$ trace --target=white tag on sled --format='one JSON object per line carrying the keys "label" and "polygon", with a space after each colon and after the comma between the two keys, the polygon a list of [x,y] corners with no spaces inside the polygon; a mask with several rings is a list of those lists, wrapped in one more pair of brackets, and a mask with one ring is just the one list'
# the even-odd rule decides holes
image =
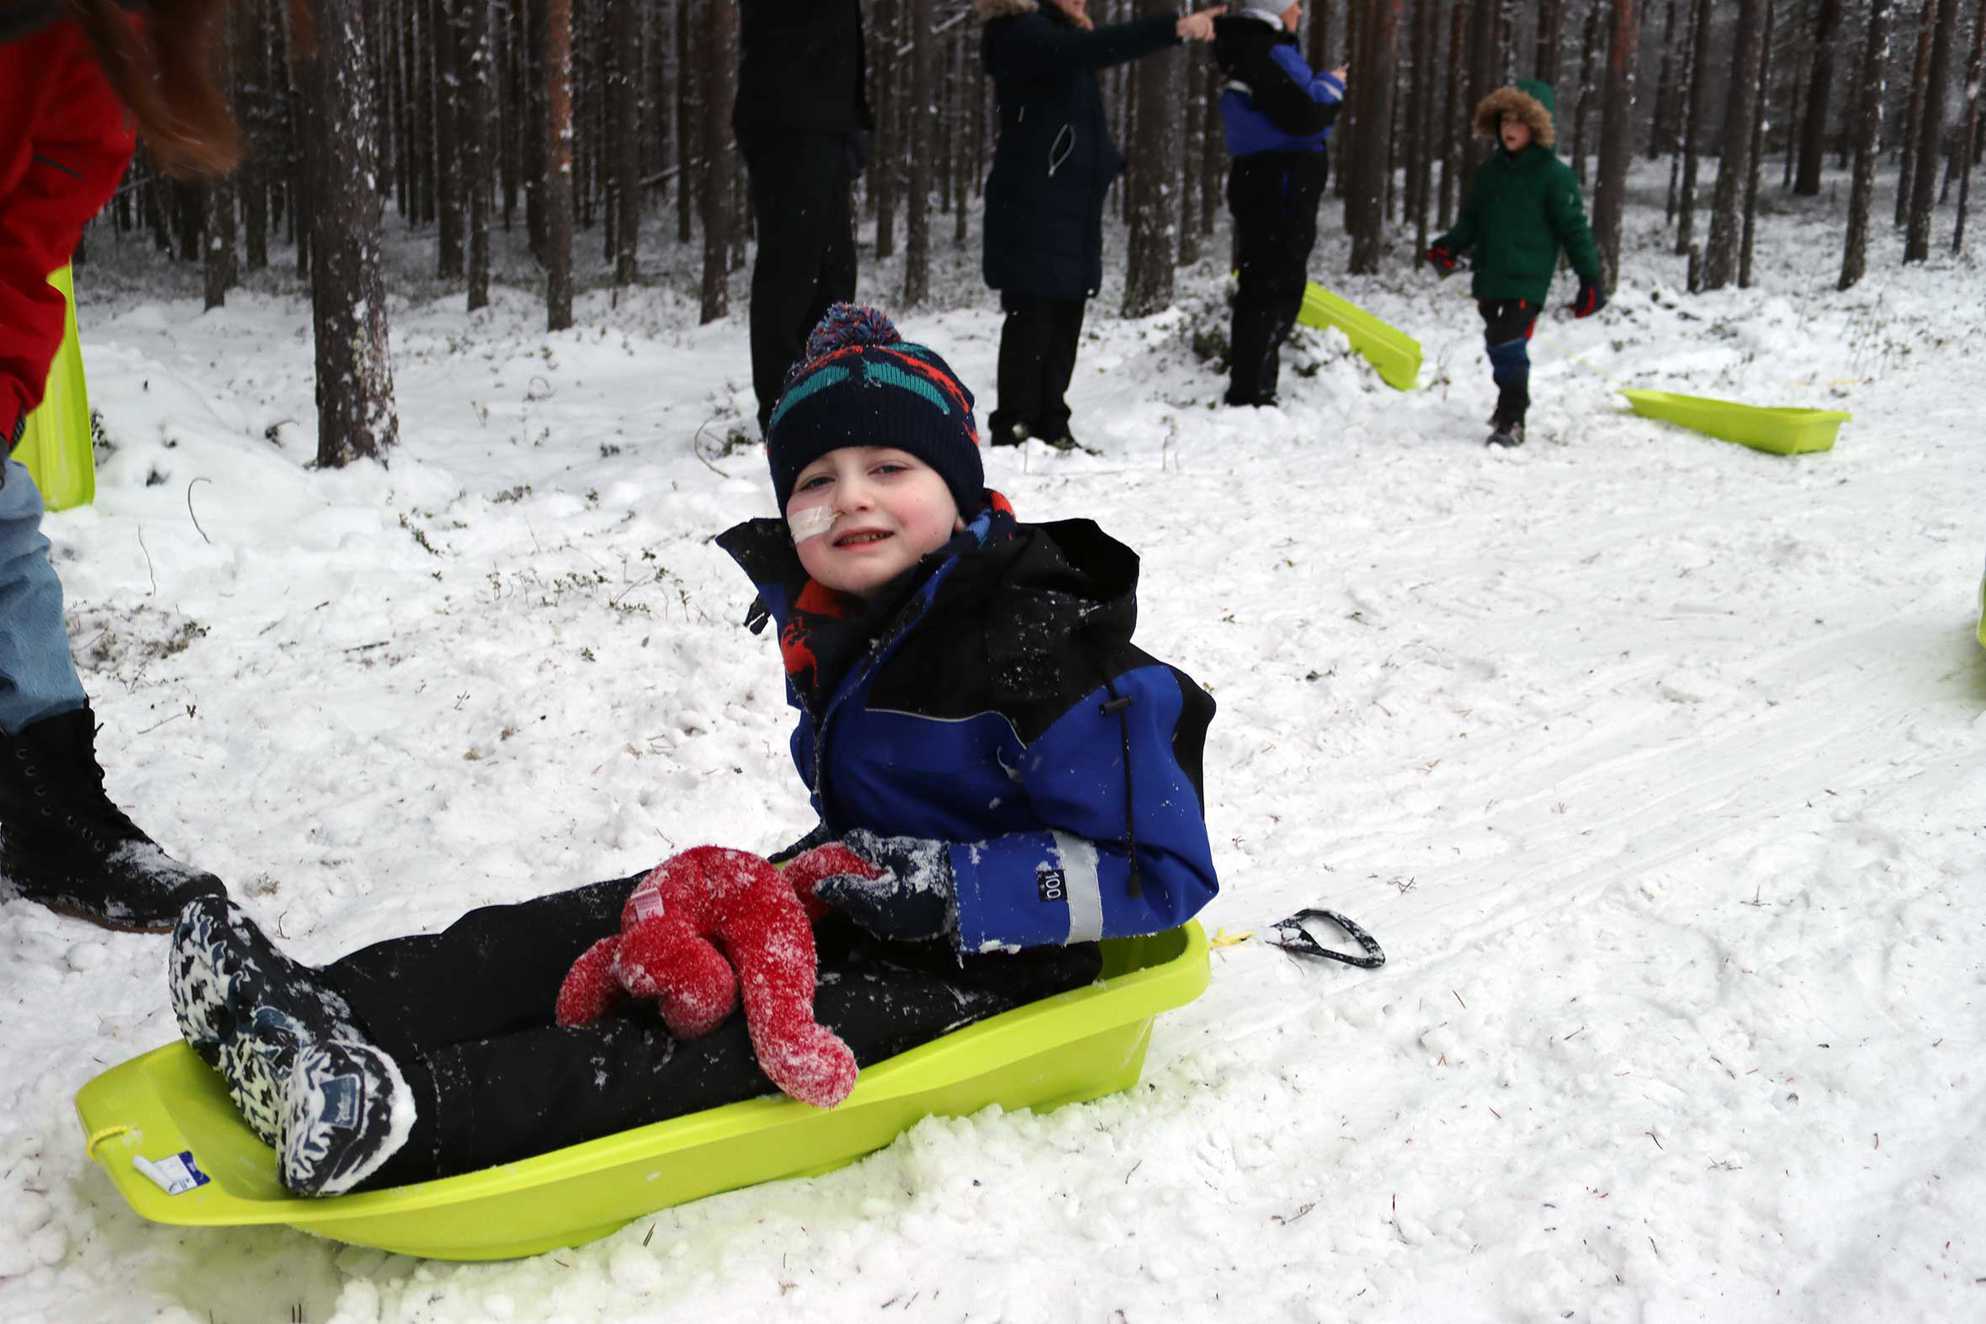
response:
{"label": "white tag on sled", "polygon": [[170,1195],[177,1195],[206,1184],[212,1179],[199,1169],[189,1149],[159,1160],[149,1160],[140,1155],[132,1155],[132,1165]]}

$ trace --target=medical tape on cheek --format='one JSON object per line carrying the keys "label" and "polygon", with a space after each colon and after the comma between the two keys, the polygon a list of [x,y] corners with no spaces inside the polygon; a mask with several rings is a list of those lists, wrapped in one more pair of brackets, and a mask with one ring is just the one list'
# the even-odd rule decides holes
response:
{"label": "medical tape on cheek", "polygon": [[831,505],[824,504],[789,513],[787,520],[792,540],[796,545],[807,540],[826,534],[834,523],[835,513]]}

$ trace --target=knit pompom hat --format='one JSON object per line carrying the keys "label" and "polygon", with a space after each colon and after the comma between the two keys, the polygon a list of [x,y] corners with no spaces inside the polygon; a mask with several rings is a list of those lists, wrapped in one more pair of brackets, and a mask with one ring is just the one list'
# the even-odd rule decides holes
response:
{"label": "knit pompom hat", "polygon": [[973,413],[973,397],[941,357],[926,347],[903,340],[887,316],[872,308],[842,302],[831,306],[809,336],[802,360],[792,369],[767,426],[767,454],[778,508],[784,512],[800,471],[822,455],[845,446],[871,446],[901,449],[928,464],[946,483],[962,516],[970,518],[984,505],[984,475]]}

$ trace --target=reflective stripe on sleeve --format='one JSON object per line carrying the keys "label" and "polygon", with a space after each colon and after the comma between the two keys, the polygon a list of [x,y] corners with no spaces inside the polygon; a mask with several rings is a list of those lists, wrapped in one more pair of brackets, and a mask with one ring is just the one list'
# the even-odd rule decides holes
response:
{"label": "reflective stripe on sleeve", "polygon": [[1103,915],[1097,853],[1094,844],[1083,838],[1056,831],[1052,834],[1059,854],[1064,875],[1069,924],[1067,943],[1099,941],[1103,931]]}

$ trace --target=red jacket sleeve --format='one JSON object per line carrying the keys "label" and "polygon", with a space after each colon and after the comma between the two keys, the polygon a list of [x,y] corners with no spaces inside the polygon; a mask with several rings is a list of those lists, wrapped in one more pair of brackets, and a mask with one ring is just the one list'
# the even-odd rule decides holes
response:
{"label": "red jacket sleeve", "polygon": [[64,302],[46,278],[71,259],[85,223],[105,205],[127,168],[136,141],[124,111],[97,64],[87,38],[73,22],[62,21],[26,38],[0,45],[0,442],[12,444],[21,420],[40,402],[48,369],[60,345],[64,327]]}

